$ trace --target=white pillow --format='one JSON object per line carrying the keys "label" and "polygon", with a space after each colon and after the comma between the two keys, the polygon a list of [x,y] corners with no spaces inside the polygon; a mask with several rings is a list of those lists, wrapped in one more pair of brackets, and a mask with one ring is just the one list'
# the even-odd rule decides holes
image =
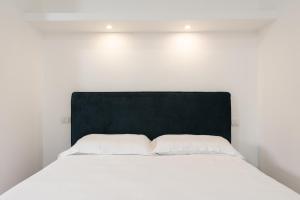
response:
{"label": "white pillow", "polygon": [[145,135],[125,134],[112,134],[108,135],[104,134],[90,134],[78,140],[75,145],[68,150],[60,154],[60,157],[75,154],[91,154],[114,155],[151,155],[151,148],[150,144],[151,142]]}
{"label": "white pillow", "polygon": [[178,155],[201,154],[225,154],[233,156],[237,156],[242,157],[232,146],[227,140],[223,138],[218,136],[200,135],[163,135],[153,140],[151,145],[153,146],[153,153],[164,155]]}

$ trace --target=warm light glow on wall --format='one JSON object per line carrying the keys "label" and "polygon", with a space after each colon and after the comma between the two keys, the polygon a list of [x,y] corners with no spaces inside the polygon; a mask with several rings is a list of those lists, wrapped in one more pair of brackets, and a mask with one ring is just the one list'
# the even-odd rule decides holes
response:
{"label": "warm light glow on wall", "polygon": [[194,45],[196,45],[195,42],[196,42],[195,39],[192,35],[188,34],[178,34],[175,39],[175,44],[178,50],[189,50],[193,49]]}
{"label": "warm light glow on wall", "polygon": [[[125,61],[134,63],[142,59],[147,59],[151,62],[154,59],[160,59],[167,63],[171,62],[173,67],[173,62],[177,65],[186,64],[190,64],[198,61],[204,59],[208,51],[205,46],[205,39],[200,33],[183,33],[165,34],[143,35],[144,40],[139,40],[140,36],[138,35],[119,33],[109,33],[105,34],[100,34],[96,38],[96,48],[95,48],[98,59],[103,60],[100,62],[107,62],[113,65],[118,61],[124,60]],[[142,52],[150,52],[146,55],[140,53],[139,48],[144,48]],[[159,51],[159,55],[155,55]]]}
{"label": "warm light glow on wall", "polygon": [[97,45],[99,49],[100,48],[104,51],[116,51],[116,52],[124,50],[124,49],[126,46],[126,38],[124,35],[120,34],[103,34],[99,37]]}
{"label": "warm light glow on wall", "polygon": [[207,51],[205,49],[204,39],[200,34],[192,33],[176,33],[178,34],[173,34],[168,37],[166,43],[165,43],[167,55],[169,55],[170,59],[175,58],[176,62],[178,62],[174,64],[186,63],[186,64],[195,62],[197,60],[203,60]]}
{"label": "warm light glow on wall", "polygon": [[199,50],[200,47],[201,49],[201,42],[199,36],[191,33],[180,33],[182,34],[177,34],[173,36],[173,40],[172,43],[174,44],[169,44],[175,48],[173,49],[179,53],[183,53],[186,55],[192,55]]}
{"label": "warm light glow on wall", "polygon": [[112,25],[108,24],[106,27],[107,30],[111,30],[112,29]]}
{"label": "warm light glow on wall", "polygon": [[106,34],[100,34],[94,39],[95,43],[92,45],[95,45],[94,50],[95,59],[98,60],[98,59],[103,61],[101,62],[117,63],[121,60],[127,59],[128,55],[128,52],[130,48],[130,40],[129,40],[127,35],[125,34],[113,33],[108,33]]}
{"label": "warm light glow on wall", "polygon": [[188,31],[189,30],[191,29],[191,26],[189,25],[185,25],[184,29]]}

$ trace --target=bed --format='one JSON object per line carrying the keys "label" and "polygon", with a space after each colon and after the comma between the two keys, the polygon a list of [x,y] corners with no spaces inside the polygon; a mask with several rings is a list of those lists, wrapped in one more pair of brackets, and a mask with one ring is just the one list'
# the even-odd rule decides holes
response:
{"label": "bed", "polygon": [[[16,186],[1,196],[0,200],[28,199],[32,200],[49,199],[96,200],[100,199],[111,200],[142,200],[165,199],[180,200],[184,199],[195,200],[203,199],[208,200],[251,200],[255,199],[262,200],[270,199],[275,200],[300,200],[299,195],[261,172],[240,157],[221,154],[162,155],[107,155],[79,154],[78,155],[62,156],[54,162],[36,174]],[[83,93],[79,92],[72,95],[71,145],[73,145],[79,140],[92,133],[115,134],[124,134],[128,133],[139,134],[143,133],[151,139],[155,138],[164,134],[178,134],[187,133],[197,135],[202,134],[219,136],[231,142],[231,111],[230,94],[225,92],[139,92]]]}

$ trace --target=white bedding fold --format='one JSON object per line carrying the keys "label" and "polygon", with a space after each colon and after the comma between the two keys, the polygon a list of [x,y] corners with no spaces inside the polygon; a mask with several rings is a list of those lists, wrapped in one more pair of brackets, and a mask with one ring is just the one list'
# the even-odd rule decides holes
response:
{"label": "white bedding fold", "polygon": [[172,156],[160,156],[94,155],[77,155],[75,156],[69,156],[59,159],[43,170],[15,187],[0,197],[1,200],[14,200],[18,199],[39,200],[121,200],[235,200],[300,200],[299,195],[264,174],[240,158],[223,155],[194,155]]}

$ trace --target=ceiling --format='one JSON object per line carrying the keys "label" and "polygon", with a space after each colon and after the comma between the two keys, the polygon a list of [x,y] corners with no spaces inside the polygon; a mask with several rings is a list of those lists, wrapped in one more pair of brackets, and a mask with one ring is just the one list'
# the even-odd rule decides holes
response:
{"label": "ceiling", "polygon": [[[256,31],[275,20],[281,7],[289,1],[271,0],[171,0],[80,0],[17,0],[22,3],[25,14],[26,20],[39,30],[46,32],[184,32],[184,25],[191,25],[190,32],[209,31]],[[113,27],[110,31],[105,28],[107,24],[112,24]]]}
{"label": "ceiling", "polygon": [[108,12],[106,11],[122,13],[128,10],[135,10],[135,12],[155,12],[159,13],[166,12],[172,12],[172,10],[175,12],[181,11],[198,12],[210,10],[210,11],[217,10],[221,11],[236,10],[251,10],[255,11],[264,10],[275,10],[281,7],[285,4],[287,4],[289,0],[219,0],[147,0],[16,0],[24,5],[24,10],[28,12]]}

